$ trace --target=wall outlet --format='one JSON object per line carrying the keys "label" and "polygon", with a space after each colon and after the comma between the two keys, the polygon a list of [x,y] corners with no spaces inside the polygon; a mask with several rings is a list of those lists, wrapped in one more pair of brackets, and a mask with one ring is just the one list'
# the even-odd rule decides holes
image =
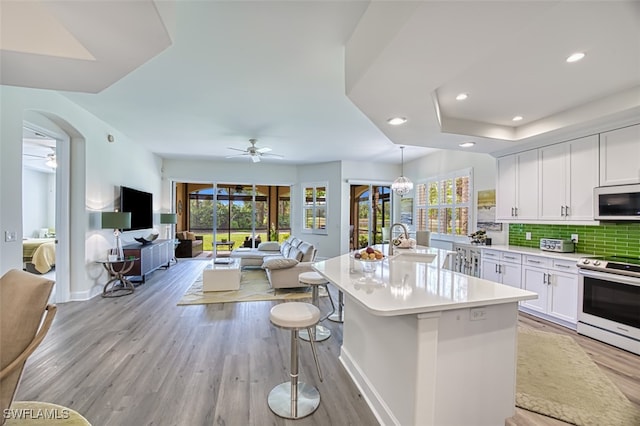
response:
{"label": "wall outlet", "polygon": [[474,308],[470,309],[470,321],[472,321],[485,320],[487,316],[487,312],[485,308],[484,307],[482,308]]}
{"label": "wall outlet", "polygon": [[526,240],[531,240],[532,237],[531,232],[526,232],[525,237]]}
{"label": "wall outlet", "polygon": [[578,243],[579,237],[578,239],[578,234],[571,234],[571,239],[574,243]]}
{"label": "wall outlet", "polygon": [[5,242],[13,242],[17,241],[17,232],[15,231],[5,231]]}

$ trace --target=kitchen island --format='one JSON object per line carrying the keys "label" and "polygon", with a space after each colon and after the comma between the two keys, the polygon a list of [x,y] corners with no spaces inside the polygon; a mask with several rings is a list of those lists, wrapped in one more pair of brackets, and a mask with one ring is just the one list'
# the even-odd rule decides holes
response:
{"label": "kitchen island", "polygon": [[368,402],[382,425],[501,425],[515,413],[515,387],[518,302],[538,297],[534,293],[453,272],[443,267],[450,252],[433,248],[421,249],[421,254],[432,253],[421,262],[413,256],[400,256],[380,262],[373,273],[363,274],[361,263],[348,254],[315,263],[314,268],[344,293],[345,312],[340,360]]}

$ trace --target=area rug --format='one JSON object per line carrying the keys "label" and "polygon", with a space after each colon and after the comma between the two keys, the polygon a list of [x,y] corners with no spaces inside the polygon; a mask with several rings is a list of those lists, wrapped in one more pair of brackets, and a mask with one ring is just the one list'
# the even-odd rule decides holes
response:
{"label": "area rug", "polygon": [[635,407],[606,375],[600,369],[571,337],[530,329],[520,328],[518,336],[518,357],[516,387],[516,406],[557,419],[577,425],[599,425],[615,426],[640,425],[640,413]]}
{"label": "area rug", "polygon": [[2,414],[6,421],[3,426],[92,426],[81,414],[69,408],[55,404],[45,402],[31,401],[14,401],[9,409],[5,410]]}
{"label": "area rug", "polygon": [[279,300],[288,300],[311,299],[311,292],[308,288],[274,289],[270,287],[266,273],[261,269],[254,269],[241,271],[241,284],[239,290],[227,291],[203,292],[202,285],[202,277],[195,281],[187,291],[177,305],[191,305],[221,303]]}

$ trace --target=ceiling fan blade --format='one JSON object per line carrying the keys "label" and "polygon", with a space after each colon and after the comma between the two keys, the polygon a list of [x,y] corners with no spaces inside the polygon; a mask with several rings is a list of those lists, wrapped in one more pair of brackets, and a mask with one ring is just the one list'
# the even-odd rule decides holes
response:
{"label": "ceiling fan blade", "polygon": [[244,154],[239,154],[229,155],[224,158],[233,158],[246,156],[249,154],[245,153],[242,153]]}
{"label": "ceiling fan blade", "polygon": [[258,155],[251,155],[251,158],[254,163],[260,162],[260,156]]}
{"label": "ceiling fan blade", "polygon": [[228,149],[229,149],[242,152],[246,152],[246,150],[244,149],[239,149],[231,147],[228,147]]}
{"label": "ceiling fan blade", "polygon": [[256,149],[256,152],[261,153],[263,153],[270,152],[272,149],[268,147],[264,147]]}

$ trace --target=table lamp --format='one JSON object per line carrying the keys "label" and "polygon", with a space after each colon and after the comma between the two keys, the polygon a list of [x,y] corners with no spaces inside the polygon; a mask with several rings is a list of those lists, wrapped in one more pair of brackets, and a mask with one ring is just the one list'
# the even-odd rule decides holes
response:
{"label": "table lamp", "polygon": [[120,229],[127,229],[131,227],[131,212],[102,212],[102,229],[114,229],[115,245],[115,251],[117,252],[118,260],[124,259],[124,255],[122,245],[120,238]]}
{"label": "table lamp", "polygon": [[177,215],[174,213],[161,213],[160,216],[160,223],[163,224],[169,225],[167,228],[167,239],[171,239],[171,225],[176,224],[177,222]]}

